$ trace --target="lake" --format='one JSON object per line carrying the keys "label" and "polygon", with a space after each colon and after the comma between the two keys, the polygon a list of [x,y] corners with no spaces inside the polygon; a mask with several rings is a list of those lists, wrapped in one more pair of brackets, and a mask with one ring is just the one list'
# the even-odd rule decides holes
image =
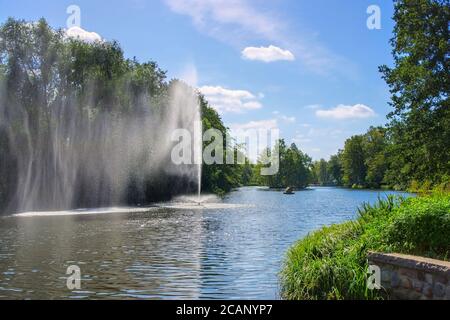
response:
{"label": "lake", "polygon": [[[204,206],[190,205],[181,200],[142,210],[100,212],[83,214],[70,212],[58,215],[19,217],[12,216],[0,218],[0,299],[244,299],[279,299],[278,275],[287,249],[306,234],[323,226],[356,218],[357,208],[364,202],[372,202],[389,194],[407,194],[387,191],[352,190],[339,188],[316,187],[290,195],[261,188],[243,188],[231,193],[221,200],[212,198]],[[70,291],[66,285],[66,269],[72,265],[78,265],[81,271],[81,290]]]}

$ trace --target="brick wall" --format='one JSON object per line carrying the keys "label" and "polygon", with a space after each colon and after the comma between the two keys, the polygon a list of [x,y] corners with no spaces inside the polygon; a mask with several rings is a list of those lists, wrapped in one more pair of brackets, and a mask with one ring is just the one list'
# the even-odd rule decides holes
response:
{"label": "brick wall", "polygon": [[409,255],[395,254],[372,253],[368,255],[369,264],[379,266],[381,273],[381,284],[387,298],[392,299],[398,299],[417,300],[421,299],[434,300],[450,300],[450,262],[443,261]]}

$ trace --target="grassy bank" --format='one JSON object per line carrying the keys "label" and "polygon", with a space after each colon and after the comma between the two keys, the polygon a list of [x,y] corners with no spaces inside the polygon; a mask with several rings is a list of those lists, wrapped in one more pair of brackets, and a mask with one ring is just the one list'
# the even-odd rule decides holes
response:
{"label": "grassy bank", "polygon": [[359,210],[359,218],[355,221],[324,228],[309,235],[294,245],[288,252],[281,275],[282,295],[284,299],[373,299],[382,298],[382,293],[375,291],[368,290],[366,286],[367,254],[369,250],[385,252],[393,252],[413,254],[446,260],[450,259],[450,195],[441,193],[415,198],[404,199],[396,197],[390,197],[385,200],[381,200],[373,206],[365,205]]}

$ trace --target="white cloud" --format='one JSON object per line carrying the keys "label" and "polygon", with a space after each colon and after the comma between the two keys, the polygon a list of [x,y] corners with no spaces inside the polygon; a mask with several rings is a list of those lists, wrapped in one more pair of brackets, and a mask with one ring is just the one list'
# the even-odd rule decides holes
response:
{"label": "white cloud", "polygon": [[319,109],[323,106],[319,104],[310,104],[312,105],[308,105],[303,108],[313,110]]}
{"label": "white cloud", "polygon": [[313,140],[312,139],[303,134],[296,134],[292,140],[292,142],[296,144],[298,146],[303,146],[303,144],[308,143],[309,143]]}
{"label": "white cloud", "polygon": [[317,110],[315,115],[321,118],[328,118],[341,120],[352,119],[361,119],[370,118],[376,116],[374,110],[367,106],[362,104],[357,104],[352,106],[342,105],[342,104],[332,109],[326,110]]}
{"label": "white cloud", "polygon": [[297,145],[302,150],[314,158],[314,159],[327,158],[332,154],[336,153],[338,149],[342,147],[343,139],[350,132],[346,132],[339,128],[334,128],[329,126],[325,127],[315,127],[309,124],[303,124],[296,131],[291,141]]}
{"label": "white cloud", "polygon": [[292,123],[296,122],[296,117],[291,116],[287,116],[283,114],[282,114],[277,110],[273,111],[272,114],[276,116],[277,119],[286,123]]}
{"label": "white cloud", "polygon": [[326,139],[328,140],[333,139],[338,139],[339,137],[343,132],[342,130],[329,127],[323,128],[316,128],[312,126],[308,126],[310,127],[304,127],[306,131],[300,131],[296,133],[300,133],[304,132],[306,137],[313,139],[314,141]]}
{"label": "white cloud", "polygon": [[225,25],[231,25],[245,31],[251,31],[265,37],[272,37],[278,34],[279,23],[267,15],[262,13],[255,9],[244,0],[165,0],[170,9],[176,13],[190,16],[196,26],[202,30],[207,32],[214,36],[222,37],[227,36],[222,27]]}
{"label": "white cloud", "polygon": [[297,120],[296,119],[295,117],[290,117],[285,115],[281,115],[280,117],[279,115],[279,119],[286,123],[293,123]]}
{"label": "white cloud", "polygon": [[270,120],[253,121],[247,122],[249,123],[239,124],[232,124],[229,126],[233,133],[234,132],[249,130],[265,130],[278,129],[278,123],[276,119],[268,119]]}
{"label": "white cloud", "polygon": [[249,47],[245,48],[242,52],[242,56],[244,59],[251,60],[262,61],[267,63],[271,62],[284,60],[285,61],[295,61],[295,56],[288,50],[284,50],[275,46],[271,45],[268,47]]}
{"label": "white cloud", "polygon": [[245,123],[236,123],[229,125],[231,135],[237,144],[245,144],[246,148],[243,150],[247,157],[253,161],[256,161],[261,153],[268,148],[271,148],[275,145],[276,141],[279,137],[278,119],[266,119],[268,120],[252,121]]}
{"label": "white cloud", "polygon": [[66,37],[80,40],[89,43],[97,42],[98,41],[102,41],[102,39],[100,35],[94,32],[89,32],[79,27],[75,26],[74,26],[65,31]]}
{"label": "white cloud", "polygon": [[222,113],[243,113],[244,111],[261,109],[262,105],[259,101],[257,96],[248,91],[244,90],[233,90],[224,88],[220,86],[204,86],[199,88],[199,91],[205,96],[208,101],[218,112]]}
{"label": "white cloud", "polygon": [[329,141],[339,139],[343,132],[342,130],[328,127],[326,128],[316,128],[309,124],[301,124],[300,126],[302,129],[297,130],[293,139],[292,138],[293,142],[301,144],[313,142],[315,143],[323,141],[325,139]]}
{"label": "white cloud", "polygon": [[355,72],[353,63],[332,53],[312,36],[313,30],[307,30],[302,33],[293,34],[286,19],[280,18],[278,13],[273,13],[256,1],[246,0],[164,0],[168,7],[175,13],[188,16],[192,19],[193,23],[199,31],[217,39],[240,49],[251,41],[264,40],[280,47],[289,47],[292,54],[309,70],[318,74],[329,75],[338,72],[352,77]]}

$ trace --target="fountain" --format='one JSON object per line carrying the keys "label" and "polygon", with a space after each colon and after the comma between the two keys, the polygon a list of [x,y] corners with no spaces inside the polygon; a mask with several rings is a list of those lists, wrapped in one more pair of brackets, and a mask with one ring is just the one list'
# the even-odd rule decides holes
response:
{"label": "fountain", "polygon": [[199,105],[197,118],[201,120],[196,123],[196,127],[195,129],[196,133],[195,140],[194,145],[195,143],[195,150],[197,170],[197,186],[198,204],[201,205],[202,177],[203,154],[203,128],[201,118],[201,109],[200,105]]}
{"label": "fountain", "polygon": [[[0,136],[3,132],[9,148],[9,155],[0,154],[2,162],[6,155],[11,161],[11,167],[15,168],[10,188],[14,189],[6,205],[6,213],[19,212],[54,211],[82,208],[91,208],[145,204],[155,200],[168,199],[173,195],[184,193],[198,184],[198,195],[201,191],[201,162],[197,165],[175,165],[171,162],[170,155],[174,143],[170,139],[171,134],[175,129],[183,128],[193,132],[197,123],[201,123],[198,98],[194,90],[181,82],[173,81],[170,85],[168,100],[163,107],[152,105],[143,92],[137,96],[138,103],[125,113],[112,112],[93,108],[89,97],[95,96],[97,88],[93,86],[87,90],[86,97],[82,99],[87,104],[81,105],[72,99],[63,100],[58,104],[52,105],[47,115],[48,121],[33,118],[26,106],[5,103],[5,92],[0,92]],[[18,129],[15,123],[22,123],[23,127]]]}
{"label": "fountain", "polygon": [[[69,40],[42,21],[31,23],[9,21],[5,30],[16,30],[2,34],[0,44],[0,213],[20,213],[24,216],[67,214],[81,214],[144,210],[146,205],[160,201],[167,201],[181,194],[196,193],[194,202],[197,208],[210,207],[209,198],[202,195],[203,136],[201,110],[198,93],[192,88],[177,79],[166,83],[165,73],[152,63],[141,64],[134,60],[126,60],[115,42],[98,42],[87,45]],[[171,155],[176,142],[171,140],[173,132],[184,128],[195,138],[190,147],[194,153],[190,164],[175,164]],[[214,206],[221,207],[221,200],[216,198]],[[82,208],[107,208],[90,210]]]}

